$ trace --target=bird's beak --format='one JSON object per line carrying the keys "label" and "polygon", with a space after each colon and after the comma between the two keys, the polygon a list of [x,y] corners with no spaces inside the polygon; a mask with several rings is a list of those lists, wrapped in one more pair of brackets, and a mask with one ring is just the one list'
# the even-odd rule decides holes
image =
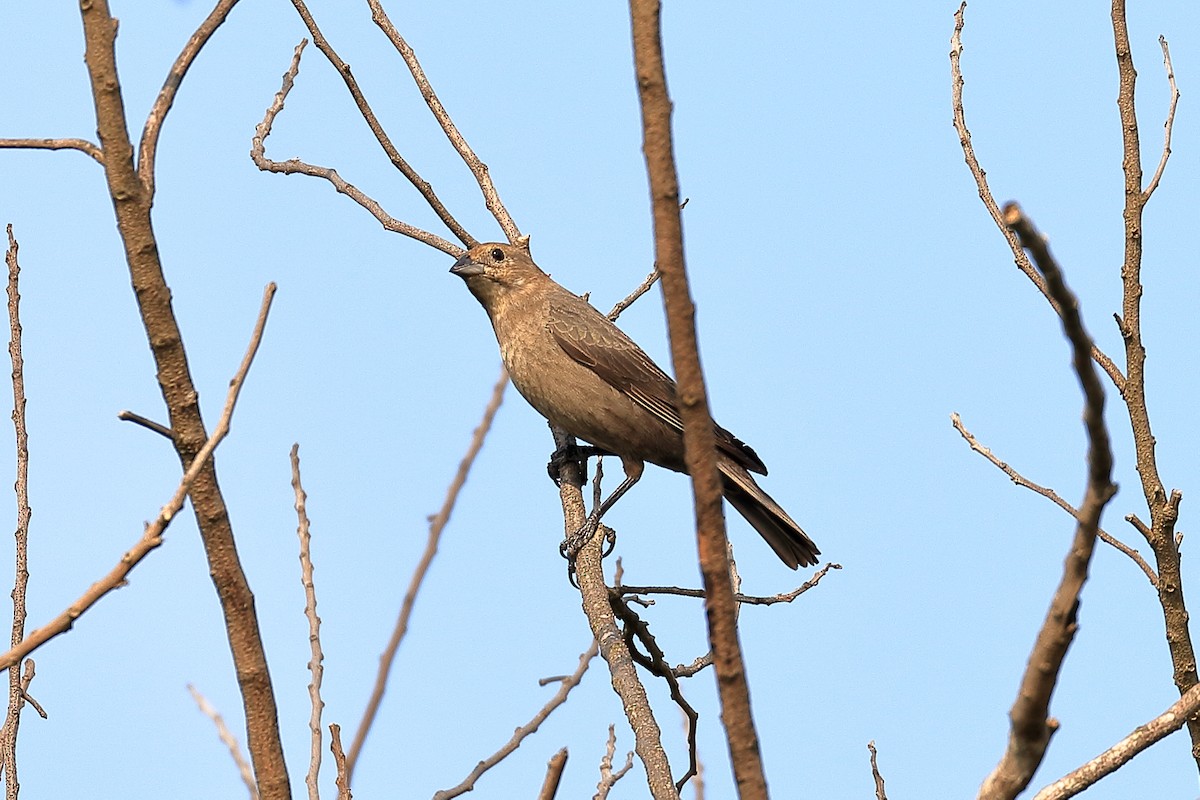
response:
{"label": "bird's beak", "polygon": [[472,277],[479,276],[484,274],[484,269],[483,265],[477,263],[472,260],[469,254],[459,258],[450,269],[451,273],[465,279]]}

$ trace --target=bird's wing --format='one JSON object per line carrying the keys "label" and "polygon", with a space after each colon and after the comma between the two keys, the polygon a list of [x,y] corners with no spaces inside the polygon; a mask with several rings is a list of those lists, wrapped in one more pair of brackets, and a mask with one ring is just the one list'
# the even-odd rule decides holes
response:
{"label": "bird's wing", "polygon": [[[550,332],[564,352],[576,362],[590,369],[607,383],[623,393],[671,428],[682,434],[683,423],[678,410],[676,384],[642,349],[610,321],[583,300],[573,297],[551,301],[548,326]],[[748,470],[766,474],[766,468],[753,450],[722,427],[714,424],[718,448]]]}

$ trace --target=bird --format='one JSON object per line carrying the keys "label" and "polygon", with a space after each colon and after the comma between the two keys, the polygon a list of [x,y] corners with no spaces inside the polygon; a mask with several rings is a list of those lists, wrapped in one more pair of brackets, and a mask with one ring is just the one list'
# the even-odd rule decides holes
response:
{"label": "bird", "polygon": [[[526,247],[497,242],[477,244],[456,260],[449,272],[461,278],[489,316],[505,366],[516,389],[551,424],[592,445],[595,453],[619,456],[627,477],[588,519],[594,524],[641,477],[645,461],[683,474],[688,471],[684,458],[683,424],[679,413],[676,384],[630,337],[584,299],[557,283],[534,262]],[[750,472],[766,475],[768,470],[752,448],[714,422],[718,464],[725,499],[750,523],[788,567],[815,566],[820,551],[798,524],[755,481]]]}

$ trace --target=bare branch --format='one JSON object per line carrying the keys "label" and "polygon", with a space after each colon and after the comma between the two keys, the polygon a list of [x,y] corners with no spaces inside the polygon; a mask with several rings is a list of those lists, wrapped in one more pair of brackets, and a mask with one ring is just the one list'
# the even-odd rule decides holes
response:
{"label": "bare branch", "polygon": [[517,749],[525,738],[536,731],[545,720],[554,710],[565,702],[571,690],[579,684],[591,661],[599,651],[599,645],[593,640],[587,651],[581,655],[578,667],[572,675],[562,682],[558,691],[533,717],[530,722],[516,729],[512,738],[495,753],[480,762],[460,784],[434,794],[434,800],[448,800],[473,790],[476,782],[485,772],[493,767]]}
{"label": "bare branch", "polygon": [[249,369],[262,338],[269,309],[276,287],[273,283],[267,286],[253,335],[247,353],[230,385],[222,415],[215,429],[183,476],[175,493],[151,524],[147,526],[141,538],[105,577],[96,582],[74,603],[47,624],[35,630],[0,657],[0,669],[9,669],[46,642],[71,629],[77,619],[110,592],[124,585],[130,572],[153,550],[161,545],[164,532],[181,508],[195,479],[206,466],[215,448],[228,435],[233,412]]}
{"label": "bare branch", "polygon": [[154,169],[158,141],[164,121],[187,72],[203,47],[224,21],[238,0],[219,0],[213,10],[193,33],[170,69],[158,96],[147,117],[143,130],[138,153],[138,174],[150,197],[155,193]]}
{"label": "bare branch", "polygon": [[873,779],[874,779],[876,800],[887,800],[884,779],[879,770],[877,760],[877,750],[873,739],[867,746],[870,756],[870,763]]}
{"label": "bare branch", "polygon": [[420,193],[430,207],[458,239],[468,248],[478,243],[458,222],[445,207],[432,188],[403,158],[383,129],[357,83],[348,64],[344,62],[324,37],[303,0],[292,0],[293,4],[309,31],[314,43],[339,73],[364,119],[382,148],[393,164]]}
{"label": "bare branch", "polygon": [[1164,126],[1164,148],[1157,168],[1151,180],[1143,192],[1144,200],[1148,200],[1158,186],[1164,173],[1167,162],[1171,154],[1171,142],[1175,115],[1180,95],[1176,82],[1169,51],[1169,46],[1165,37],[1160,35],[1159,41],[1163,54],[1164,64],[1170,90],[1170,99],[1168,111]]}
{"label": "bare branch", "polygon": [[437,551],[441,536],[475,460],[490,429],[502,401],[508,382],[507,372],[502,367],[480,422],[474,431],[469,445],[448,488],[441,507],[436,515],[431,518],[425,550],[410,579],[393,632],[386,648],[380,659],[380,665],[372,692],[353,740],[346,762],[348,781],[352,776],[366,738],[372,726],[383,697],[398,648],[406,634],[415,600],[432,561]]}
{"label": "bare branch", "polygon": [[192,684],[188,684],[187,688],[200,711],[212,721],[217,730],[220,741],[226,746],[238,769],[248,791],[250,800],[258,800],[258,793],[251,767],[242,752],[240,744],[228,728],[221,715]]}
{"label": "bare branch", "polygon": [[986,778],[978,796],[983,800],[1012,799],[1025,789],[1043,758],[1051,737],[1059,723],[1049,717],[1049,705],[1063,661],[1077,629],[1077,612],[1103,509],[1117,490],[1111,481],[1112,452],[1103,417],[1104,392],[1092,358],[1092,342],[1083,325],[1076,298],[1067,287],[1058,266],[1049,253],[1045,240],[1015,204],[1009,203],[1004,210],[1005,222],[1029,251],[1045,280],[1048,291],[1060,308],[1063,328],[1073,350],[1073,365],[1085,396],[1084,420],[1088,438],[1088,481],[1071,548],[1064,563],[1063,574],[1031,653],[1016,700],[1010,712],[1011,726],[1007,749],[994,771]]}
{"label": "bare branch", "polygon": [[173,439],[172,431],[167,427],[159,423],[149,419],[132,411],[124,410],[117,415],[120,420],[125,421],[129,421],[134,423],[163,436],[169,440]]}
{"label": "bare branch", "polygon": [[[648,626],[622,599],[617,589],[609,589],[611,608],[624,624],[624,638],[633,660],[654,675],[662,678],[667,682],[671,697],[688,721],[687,734],[689,757],[689,769],[675,784],[677,793],[698,771],[697,740],[698,714],[683,695],[678,679],[668,664],[664,653],[651,633]],[[648,655],[641,654],[634,645],[636,639],[645,645]]]}
{"label": "bare branch", "polygon": [[350,777],[346,769],[346,759],[342,747],[340,732],[340,726],[336,724],[330,724],[331,740],[331,751],[334,757],[337,777],[336,782],[338,790],[338,800],[351,800]]}
{"label": "bare branch", "polygon": [[564,746],[552,756],[547,765],[547,773],[542,787],[538,795],[538,800],[554,800],[568,759],[568,749]]}
{"label": "bare branch", "polygon": [[1101,779],[1127,763],[1140,753],[1167,736],[1183,727],[1187,720],[1200,711],[1200,684],[1191,689],[1162,714],[1136,729],[1115,745],[1074,771],[1044,788],[1035,795],[1034,800],[1064,800],[1080,793]]}
{"label": "bare branch", "polygon": [[723,493],[717,466],[714,425],[710,415],[701,365],[684,255],[678,177],[673,150],[670,101],[663,59],[659,0],[630,0],[634,59],[643,130],[643,141],[652,205],[656,266],[662,274],[662,289],[667,318],[673,370],[677,382],[687,470],[692,482],[700,565],[706,593],[706,622],[716,670],[722,720],[738,792],[741,800],[766,800],[767,786],[737,629],[738,607],[734,599],[723,511]]}
{"label": "bare branch", "polygon": [[[1127,381],[1121,393],[1129,415],[1134,441],[1136,468],[1150,515],[1148,542],[1154,552],[1159,579],[1158,592],[1173,669],[1173,679],[1181,696],[1198,683],[1197,660],[1189,629],[1175,528],[1182,496],[1178,491],[1167,492],[1157,466],[1156,443],[1151,427],[1145,388],[1145,368],[1146,352],[1141,331],[1141,304],[1143,289],[1140,278],[1143,252],[1143,211],[1149,196],[1142,188],[1143,175],[1135,97],[1136,76],[1126,19],[1125,0],[1112,0],[1112,20],[1118,75],[1117,102],[1121,124],[1124,182],[1124,256],[1121,273],[1123,293],[1120,327],[1125,346]],[[1188,720],[1193,757],[1200,767],[1200,719]]]}
{"label": "bare branch", "polygon": [[661,275],[656,268],[627,296],[615,305],[608,315],[609,319],[615,322],[619,316],[643,295],[653,287],[660,279]]}
{"label": "bare branch", "polygon": [[321,718],[324,703],[321,696],[321,687],[323,675],[323,655],[320,638],[320,619],[317,613],[317,601],[313,574],[314,570],[310,549],[311,539],[310,525],[306,509],[307,496],[302,486],[300,468],[299,445],[294,443],[290,453],[292,482],[295,498],[295,507],[298,517],[299,559],[301,564],[301,577],[305,595],[305,614],[308,621],[311,656],[308,667],[312,677],[309,687],[311,705],[310,726],[311,741],[309,769],[305,779],[310,800],[319,800],[318,782],[321,762],[322,739]]}
{"label": "bare branch", "polygon": [[597,785],[597,793],[593,796],[593,800],[605,800],[609,795],[613,786],[631,770],[634,755],[632,751],[628,752],[625,763],[622,768],[614,771],[612,767],[616,748],[615,726],[610,723],[605,755],[601,758],[600,769],[601,778]]}
{"label": "bare branch", "polygon": [[[1049,302],[1058,314],[1062,313],[1049,293],[1044,280],[1033,266],[1016,238],[1003,221],[1000,209],[988,185],[985,172],[980,165],[974,151],[969,130],[966,125],[963,98],[964,81],[960,64],[963,48],[961,36],[964,25],[965,0],[954,15],[955,25],[951,41],[950,59],[952,78],[952,98],[953,120],[968,167],[976,182],[979,195],[989,214],[1010,246],[1017,267],[1035,286]],[[1123,392],[1125,377],[1114,361],[1093,344],[1091,356],[1104,370],[1118,390]]]}
{"label": "bare branch", "polygon": [[[817,586],[829,571],[843,569],[841,564],[829,562],[810,578],[794,590],[769,596],[754,596],[737,593],[733,596],[737,603],[747,605],[771,605],[779,603],[790,603],[804,593]],[[622,595],[658,594],[699,598],[705,597],[704,590],[667,586],[642,586],[622,584],[616,587]]]}
{"label": "bare branch", "polygon": [[[487,165],[481,161],[458,130],[428,80],[412,48],[398,32],[378,0],[367,0],[373,21],[386,35],[403,59],[428,106],[449,140],[473,174],[484,196],[485,204],[504,232],[509,242],[517,244],[521,237],[521,232],[503,204],[491,179]],[[471,246],[475,243],[463,241]]]}
{"label": "bare branch", "polygon": [[[991,449],[981,444],[965,427],[957,413],[951,413],[952,424],[972,449],[998,468],[1016,484],[1050,500],[1073,517],[1078,519],[1078,511],[1054,491],[1028,480],[996,456]],[[1158,581],[1154,571],[1137,550],[1130,547],[1100,528],[1097,534],[1102,540],[1123,553],[1136,563],[1146,575],[1151,585],[1157,587]]]}
{"label": "bare branch", "polygon": [[265,154],[265,140],[269,136],[276,117],[283,109],[285,100],[292,88],[299,69],[301,55],[308,40],[302,40],[295,49],[289,69],[284,73],[282,86],[256,129],[252,142],[251,157],[260,170],[284,174],[301,174],[324,179],[330,182],[338,192],[347,196],[371,213],[387,230],[407,236],[456,257],[464,253],[463,249],[438,236],[397,219],[388,214],[379,203],[342,178],[335,169],[313,165],[294,158],[281,162],[268,159]]}
{"label": "bare branch", "polygon": [[[12,594],[13,614],[10,643],[15,646],[23,639],[27,615],[26,594],[29,576],[28,565],[28,538],[31,513],[28,488],[28,467],[29,459],[22,347],[22,329],[19,313],[20,298],[19,289],[20,266],[18,260],[19,246],[10,223],[6,228],[8,243],[5,260],[8,268],[7,307],[10,326],[9,353],[12,366],[13,413],[16,447],[16,478],[14,486],[16,496],[17,516],[15,532],[15,568]],[[23,682],[19,670],[10,670],[7,714],[0,737],[3,767],[6,773],[6,800],[17,800],[19,789],[16,753],[21,710],[24,706],[28,682]],[[28,679],[32,680],[32,661],[29,661]]]}
{"label": "bare branch", "polygon": [[23,149],[36,149],[59,150],[68,149],[81,151],[103,166],[104,156],[100,147],[89,141],[77,138],[0,138],[0,148]]}

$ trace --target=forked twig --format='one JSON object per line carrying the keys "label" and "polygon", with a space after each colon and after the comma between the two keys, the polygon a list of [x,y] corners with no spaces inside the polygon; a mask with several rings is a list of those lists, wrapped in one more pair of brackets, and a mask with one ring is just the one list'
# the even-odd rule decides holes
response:
{"label": "forked twig", "polygon": [[525,738],[536,731],[553,710],[564,703],[572,689],[579,684],[591,661],[599,651],[599,646],[594,639],[586,652],[582,654],[577,668],[573,674],[563,680],[557,693],[531,718],[530,722],[516,729],[511,739],[491,756],[479,762],[463,781],[457,785],[434,794],[434,800],[448,800],[473,790],[476,782],[482,775],[517,749]]}
{"label": "forked twig", "polygon": [[516,244],[521,238],[521,232],[503,204],[488,171],[487,165],[482,162],[459,131],[428,80],[412,48],[396,29],[379,0],[367,0],[373,20],[389,39],[407,66],[422,96],[450,142],[473,174],[483,194],[486,206],[498,223],[510,242]]}
{"label": "forked twig", "polygon": [[[1001,460],[987,447],[981,444],[965,427],[957,413],[951,413],[952,424],[971,448],[999,469],[1016,484],[1030,490],[1039,495],[1048,499],[1074,518],[1078,519],[1078,510],[1054,491],[1028,480],[1005,462]],[[1152,586],[1158,587],[1158,579],[1153,569],[1138,552],[1107,532],[1100,528],[1097,533],[1101,539],[1127,556],[1139,566],[1147,577]]]}
{"label": "forked twig", "polygon": [[284,174],[301,174],[324,179],[331,183],[338,192],[346,195],[372,214],[386,230],[402,234],[456,257],[463,252],[461,248],[438,236],[397,219],[388,214],[379,203],[342,178],[335,169],[313,165],[295,158],[280,162],[269,159],[265,154],[265,141],[270,134],[275,119],[282,110],[287,96],[293,87],[299,68],[302,53],[308,41],[302,39],[295,49],[289,68],[284,74],[281,88],[266,111],[263,119],[256,128],[252,142],[251,157],[260,170]]}
{"label": "forked twig", "polygon": [[[1017,267],[1037,288],[1060,316],[1062,312],[1049,292],[1044,279],[1033,266],[1016,237],[1004,222],[1000,209],[988,185],[985,172],[980,165],[973,148],[970,132],[966,125],[963,98],[964,81],[960,64],[963,48],[961,35],[965,24],[966,1],[964,0],[954,15],[955,25],[951,40],[950,58],[952,78],[952,96],[953,124],[958,134],[967,165],[976,182],[980,199],[1010,247]],[[1114,361],[1093,344],[1091,356],[1107,374],[1118,390],[1123,392],[1125,377]]]}
{"label": "forked twig", "polygon": [[107,594],[125,584],[128,574],[152,551],[162,544],[164,532],[184,504],[193,481],[205,467],[214,450],[228,434],[234,409],[250,367],[261,341],[276,285],[272,283],[267,286],[250,344],[241,364],[230,385],[223,411],[215,429],[198,453],[183,476],[175,493],[153,521],[147,526],[141,538],[107,575],[95,583],[76,601],[47,624],[35,630],[0,657],[0,669],[8,669],[48,641],[70,630],[77,619]]}

